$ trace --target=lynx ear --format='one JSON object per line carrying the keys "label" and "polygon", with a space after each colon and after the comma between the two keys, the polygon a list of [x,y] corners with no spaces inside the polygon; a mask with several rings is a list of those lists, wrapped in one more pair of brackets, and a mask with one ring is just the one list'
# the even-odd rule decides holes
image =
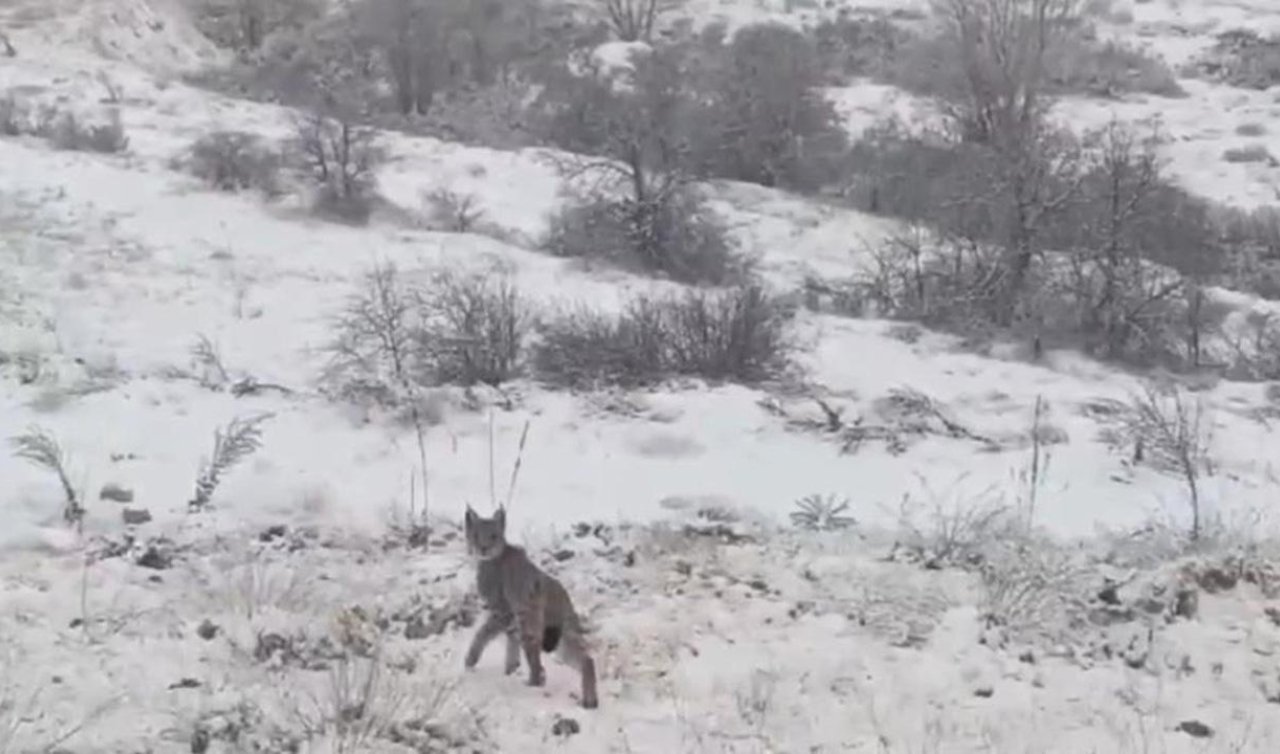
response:
{"label": "lynx ear", "polygon": [[469,504],[467,504],[464,518],[465,524],[465,528],[470,531],[474,526],[478,517],[477,513],[474,510]]}
{"label": "lynx ear", "polygon": [[494,514],[493,519],[500,528],[505,528],[505,508],[499,505]]}

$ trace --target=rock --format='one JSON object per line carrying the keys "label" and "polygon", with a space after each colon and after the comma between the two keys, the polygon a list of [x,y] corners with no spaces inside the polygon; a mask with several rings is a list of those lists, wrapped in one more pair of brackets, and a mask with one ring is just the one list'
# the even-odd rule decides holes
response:
{"label": "rock", "polygon": [[558,562],[564,562],[575,557],[576,553],[574,551],[566,549],[562,549],[557,551],[553,554],[553,558]]}
{"label": "rock", "polygon": [[195,678],[185,677],[169,685],[169,690],[199,688],[202,684]]}
{"label": "rock", "polygon": [[1107,605],[1117,606],[1122,603],[1118,595],[1118,584],[1108,581],[1097,594],[1097,599]]}
{"label": "rock", "polygon": [[404,632],[405,638],[411,640],[419,640],[427,638],[434,633],[423,619],[421,615],[415,615],[407,621]]}
{"label": "rock", "polygon": [[1220,567],[1210,567],[1198,574],[1198,582],[1201,588],[1209,594],[1214,594],[1235,588],[1239,580],[1238,575]]}
{"label": "rock", "polygon": [[107,500],[119,503],[131,503],[134,499],[134,495],[133,491],[115,483],[107,483],[100,489],[99,500]]}
{"label": "rock", "polygon": [[259,540],[262,542],[270,542],[284,537],[287,532],[287,527],[281,524],[277,524],[269,527],[259,534]]}
{"label": "rock", "polygon": [[579,733],[581,729],[580,725],[574,718],[557,718],[553,724],[551,730],[552,734],[558,737],[568,737]]}
{"label": "rock", "polygon": [[1213,730],[1208,725],[1196,720],[1184,720],[1177,726],[1177,730],[1195,738],[1207,738],[1213,736]]}
{"label": "rock", "polygon": [[974,689],[974,696],[981,698],[989,698],[993,696],[995,690],[990,686],[982,686]]}
{"label": "rock", "polygon": [[156,570],[165,570],[172,567],[172,555],[159,549],[154,545],[150,545],[137,560],[136,564],[142,567],[149,568]]}
{"label": "rock", "polygon": [[125,525],[135,526],[147,523],[153,519],[148,509],[142,508],[129,508],[127,507],[122,510],[122,519]]}
{"label": "rock", "polygon": [[1280,628],[1280,607],[1273,606],[1269,606],[1264,609],[1265,614],[1272,624],[1279,628]]}
{"label": "rock", "polygon": [[197,635],[202,639],[207,641],[215,638],[220,631],[220,627],[208,619],[204,619],[197,629]]}
{"label": "rock", "polygon": [[1174,611],[1175,616],[1190,620],[1196,618],[1199,606],[1198,593],[1195,589],[1185,587],[1178,590],[1175,596]]}

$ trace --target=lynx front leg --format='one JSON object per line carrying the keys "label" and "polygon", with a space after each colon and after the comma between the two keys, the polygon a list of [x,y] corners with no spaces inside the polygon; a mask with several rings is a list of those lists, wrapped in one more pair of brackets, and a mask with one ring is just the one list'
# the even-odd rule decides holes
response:
{"label": "lynx front leg", "polygon": [[506,650],[504,670],[508,676],[514,673],[520,668],[520,642],[518,632],[515,626],[511,624],[506,633]]}
{"label": "lynx front leg", "polygon": [[517,627],[529,669],[529,677],[528,684],[532,686],[543,686],[545,682],[545,673],[541,659],[542,640],[544,628],[544,613],[543,606],[539,600],[534,599],[520,609],[517,615]]}
{"label": "lynx front leg", "polygon": [[475,667],[489,643],[501,633],[510,623],[510,617],[491,612],[478,629],[467,652],[464,663],[464,668],[471,669]]}

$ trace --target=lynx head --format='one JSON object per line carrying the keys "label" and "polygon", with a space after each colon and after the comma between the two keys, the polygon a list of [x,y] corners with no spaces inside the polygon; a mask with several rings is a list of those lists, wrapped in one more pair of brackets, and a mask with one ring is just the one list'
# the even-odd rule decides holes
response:
{"label": "lynx head", "polygon": [[499,507],[491,518],[483,518],[468,505],[465,516],[465,534],[469,552],[484,560],[490,560],[501,555],[506,545],[505,538],[505,508]]}

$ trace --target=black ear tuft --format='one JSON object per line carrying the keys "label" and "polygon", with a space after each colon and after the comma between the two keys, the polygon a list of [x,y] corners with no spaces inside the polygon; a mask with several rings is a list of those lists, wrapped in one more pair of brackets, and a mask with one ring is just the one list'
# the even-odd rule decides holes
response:
{"label": "black ear tuft", "polygon": [[493,519],[500,528],[505,528],[505,509],[503,506],[499,506],[494,515]]}
{"label": "black ear tuft", "polygon": [[466,529],[470,530],[475,524],[478,517],[476,513],[471,506],[467,503],[464,519]]}

